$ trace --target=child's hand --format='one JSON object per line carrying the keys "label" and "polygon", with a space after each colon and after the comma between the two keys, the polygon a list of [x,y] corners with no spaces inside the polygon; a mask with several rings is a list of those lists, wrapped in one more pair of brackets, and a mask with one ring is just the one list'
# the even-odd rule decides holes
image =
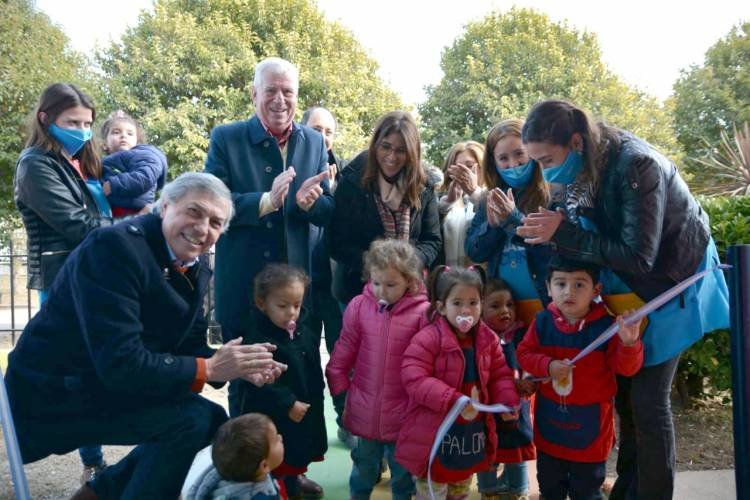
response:
{"label": "child's hand", "polygon": [[517,420],[519,416],[518,411],[515,411],[511,412],[501,413],[499,414],[503,422],[513,421]]}
{"label": "child's hand", "polygon": [[[618,335],[622,344],[626,346],[632,346],[638,341],[640,334],[640,327],[642,319],[635,323],[627,325],[624,322],[623,316],[618,316],[617,321],[619,326]],[[634,311],[626,311],[626,315],[630,314]]]}
{"label": "child's hand", "polygon": [[529,379],[516,379],[515,381],[517,393],[522,397],[529,397],[537,391],[538,385],[537,383]]}
{"label": "child's hand", "polygon": [[555,360],[550,363],[549,368],[549,373],[552,378],[560,382],[569,377],[572,371],[573,365],[571,365],[569,359],[563,360]]}
{"label": "child's hand", "polygon": [[309,404],[299,401],[295,401],[294,405],[291,408],[288,413],[289,418],[296,423],[299,423],[305,416],[310,406]]}

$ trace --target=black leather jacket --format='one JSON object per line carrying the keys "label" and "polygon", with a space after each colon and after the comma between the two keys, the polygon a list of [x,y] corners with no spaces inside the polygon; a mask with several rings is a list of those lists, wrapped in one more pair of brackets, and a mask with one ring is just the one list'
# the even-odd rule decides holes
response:
{"label": "black leather jacket", "polygon": [[695,272],[704,255],[711,235],[707,215],[693,197],[674,164],[647,143],[626,132],[620,131],[620,144],[611,147],[608,161],[603,170],[593,209],[587,216],[593,219],[599,230],[599,234],[583,230],[580,226],[564,221],[552,237],[559,253],[566,257],[609,267],[643,300],[649,300]]}
{"label": "black leather jacket", "polygon": [[27,148],[21,153],[17,165],[14,180],[14,200],[21,214],[28,238],[28,289],[48,289],[68,255],[85,237],[90,231],[102,225],[111,225],[111,219],[100,217],[97,206],[87,187],[85,182],[65,158],[51,151],[45,152],[38,148]]}

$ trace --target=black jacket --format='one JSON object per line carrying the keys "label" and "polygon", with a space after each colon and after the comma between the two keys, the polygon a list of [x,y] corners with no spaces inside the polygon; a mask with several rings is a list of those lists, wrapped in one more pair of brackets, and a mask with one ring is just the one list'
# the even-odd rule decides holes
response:
{"label": "black jacket", "polygon": [[695,272],[704,255],[710,236],[710,232],[707,215],[693,197],[674,164],[647,143],[626,132],[620,132],[620,143],[610,149],[608,162],[603,170],[593,210],[582,214],[593,220],[599,230],[599,235],[564,221],[554,235],[553,240],[559,252],[566,257],[609,267],[643,300],[649,300]]}
{"label": "black jacket", "polygon": [[[302,316],[298,321],[298,329],[294,339],[290,339],[288,332],[276,326],[260,311],[253,309],[252,314],[253,327],[243,334],[243,344],[262,343],[275,344],[274,359],[288,366],[287,370],[274,383],[259,387],[244,381],[240,382],[239,396],[241,413],[257,412],[266,414],[274,421],[279,433],[283,436],[285,445],[284,463],[300,468],[306,466],[317,457],[322,457],[327,450],[327,438],[323,411],[324,385],[319,347],[316,343],[316,337],[303,327],[306,323]],[[301,422],[297,423],[289,418],[288,413],[296,400],[307,403],[311,405]]]}
{"label": "black jacket", "polygon": [[191,388],[196,372],[196,357],[209,357],[215,352],[207,346],[203,302],[211,272],[203,262],[196,264],[184,275],[172,270],[159,216],[148,214],[91,233],[69,256],[39,313],[30,320],[10,356],[6,381],[15,417],[65,421],[65,425],[73,425],[77,416],[105,415],[112,412],[133,411],[149,406],[192,396]]}
{"label": "black jacket", "polygon": [[[336,205],[331,223],[326,231],[329,254],[335,262],[332,288],[334,297],[341,302],[346,303],[362,291],[363,256],[373,241],[384,236],[385,231],[380,218],[374,198],[375,194],[365,190],[361,185],[361,178],[366,160],[366,151],[358,155],[344,170],[336,189],[334,198]],[[437,203],[433,188],[425,186],[420,195],[421,209],[411,211],[410,230],[409,240],[414,244],[417,255],[425,267],[430,267],[437,255],[442,244],[442,238]]]}
{"label": "black jacket", "polygon": [[27,148],[21,153],[17,165],[14,180],[14,200],[19,210],[27,233],[28,243],[28,289],[48,289],[69,254],[85,237],[92,230],[103,225],[111,225],[111,219],[101,217],[96,204],[84,181],[65,158],[50,151],[46,153],[37,148]]}

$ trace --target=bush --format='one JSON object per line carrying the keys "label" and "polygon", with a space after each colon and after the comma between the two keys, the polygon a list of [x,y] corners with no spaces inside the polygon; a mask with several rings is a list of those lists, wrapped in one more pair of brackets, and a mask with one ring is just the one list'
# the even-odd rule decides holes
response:
{"label": "bush", "polygon": [[[689,405],[690,398],[699,396],[706,391],[713,393],[730,390],[731,385],[730,338],[729,330],[719,330],[705,336],[682,355],[676,379],[677,386],[684,403]],[[737,196],[735,197],[698,197],[699,201],[709,216],[712,235],[716,243],[722,263],[727,261],[727,248],[732,245],[750,243],[750,196]]]}

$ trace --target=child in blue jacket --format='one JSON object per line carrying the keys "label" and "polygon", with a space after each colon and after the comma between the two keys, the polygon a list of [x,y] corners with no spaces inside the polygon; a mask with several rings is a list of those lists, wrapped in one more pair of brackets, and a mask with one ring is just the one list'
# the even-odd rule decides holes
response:
{"label": "child in blue jacket", "polygon": [[101,131],[104,144],[104,152],[108,155],[103,158],[103,188],[109,202],[114,217],[121,217],[136,214],[155,201],[157,191],[161,189],[165,183],[167,170],[167,159],[163,152],[155,146],[144,144],[144,134],[142,129],[134,119],[122,111],[115,111],[104,123]]}

